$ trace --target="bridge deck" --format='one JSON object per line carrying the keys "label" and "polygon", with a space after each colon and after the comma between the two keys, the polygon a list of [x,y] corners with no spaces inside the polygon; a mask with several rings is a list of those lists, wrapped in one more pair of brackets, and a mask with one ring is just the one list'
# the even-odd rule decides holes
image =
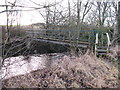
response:
{"label": "bridge deck", "polygon": [[[47,42],[51,43],[64,45],[73,46],[75,43],[75,41],[71,41],[71,42],[68,40],[61,41],[56,39],[57,40],[53,39],[54,40],[50,39],[46,38],[46,39],[39,38],[35,38],[32,40],[38,41]],[[87,48],[90,44],[91,43],[85,42],[78,42],[78,46],[77,44],[78,47]]]}

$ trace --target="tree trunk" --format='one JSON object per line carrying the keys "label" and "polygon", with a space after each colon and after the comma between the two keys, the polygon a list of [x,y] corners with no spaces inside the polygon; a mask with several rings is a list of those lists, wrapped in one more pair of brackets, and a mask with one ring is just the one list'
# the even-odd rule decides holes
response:
{"label": "tree trunk", "polygon": [[50,28],[49,27],[49,20],[50,12],[48,6],[46,9],[46,29]]}
{"label": "tree trunk", "polygon": [[77,45],[78,43],[79,34],[80,24],[80,10],[81,4],[80,0],[77,0],[77,28],[76,37],[75,37],[77,41]]}
{"label": "tree trunk", "polygon": [[80,10],[81,4],[80,0],[78,0],[77,3],[77,27],[79,27],[80,21]]}
{"label": "tree trunk", "polygon": [[120,2],[118,2],[118,22],[117,20],[118,24],[118,29],[117,34],[119,34],[120,32]]}

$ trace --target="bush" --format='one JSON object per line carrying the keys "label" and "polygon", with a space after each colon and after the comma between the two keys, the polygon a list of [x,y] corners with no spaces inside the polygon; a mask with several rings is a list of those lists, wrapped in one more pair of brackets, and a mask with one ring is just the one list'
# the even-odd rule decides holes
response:
{"label": "bush", "polygon": [[10,29],[10,38],[21,37],[27,36],[26,35],[26,34],[25,30],[24,30],[17,28],[12,28],[14,29]]}

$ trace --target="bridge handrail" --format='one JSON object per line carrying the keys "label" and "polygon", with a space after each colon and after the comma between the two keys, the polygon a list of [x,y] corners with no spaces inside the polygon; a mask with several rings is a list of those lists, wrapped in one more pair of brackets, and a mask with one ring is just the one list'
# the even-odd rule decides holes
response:
{"label": "bridge handrail", "polygon": [[108,33],[106,33],[108,42],[108,46],[111,45],[110,38]]}
{"label": "bridge handrail", "polygon": [[96,44],[98,44],[98,33],[96,33],[95,45]]}

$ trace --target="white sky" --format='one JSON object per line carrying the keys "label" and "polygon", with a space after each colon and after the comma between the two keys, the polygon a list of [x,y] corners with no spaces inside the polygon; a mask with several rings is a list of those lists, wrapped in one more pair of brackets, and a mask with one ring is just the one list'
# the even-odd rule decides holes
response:
{"label": "white sky", "polygon": [[[38,11],[23,11],[22,13],[21,11],[21,16],[20,21],[19,21],[21,25],[27,25],[33,23],[44,22],[44,20],[42,16],[40,15]],[[30,7],[37,7],[35,6],[39,7],[31,2],[30,1],[30,0],[17,0],[17,5],[22,5]],[[5,13],[0,13],[0,25],[6,25],[6,13],[4,12]],[[48,2],[52,4],[55,0],[31,0],[33,1],[41,5],[44,5],[46,1],[47,2]],[[5,5],[5,0],[0,0],[0,5]],[[63,5],[64,7],[67,3],[67,0],[63,0],[62,6]],[[0,12],[4,10],[5,10],[5,6],[4,8],[0,7]],[[6,0],[13,3],[15,0]],[[56,2],[62,1],[60,0],[56,0]],[[45,9],[41,9],[41,11],[42,13],[42,10],[46,10]],[[29,9],[28,7],[27,9]]]}
{"label": "white sky", "polygon": [[[38,11],[23,11],[25,12],[21,12],[21,17],[19,21],[20,24],[23,25],[28,25],[32,23],[44,22],[44,20],[42,16],[40,15]],[[17,5],[22,5],[30,7],[31,5],[31,7],[35,7],[38,6],[34,4],[29,0],[16,0],[17,1]],[[31,0],[41,5],[44,5],[46,3],[44,2],[51,3],[51,5],[54,1],[59,2],[62,0]],[[0,13],[0,25],[6,25],[6,13]],[[68,0],[63,0],[61,4],[63,7],[67,7],[68,3]],[[0,5],[5,5],[5,0],[0,0]],[[4,8],[0,7],[0,12],[4,10],[5,10],[5,6]],[[15,0],[7,0],[8,1],[13,3]],[[77,0],[70,0],[71,2],[72,3],[76,1]],[[103,0],[106,1],[117,1],[115,0]],[[90,0],[93,1],[97,1],[95,0]],[[88,0],[83,0],[86,1]],[[101,0],[97,0],[99,1]],[[120,0],[116,0],[118,1]],[[45,10],[44,8],[43,10]],[[14,24],[16,24],[15,22]],[[42,10],[41,11],[42,13]]]}

